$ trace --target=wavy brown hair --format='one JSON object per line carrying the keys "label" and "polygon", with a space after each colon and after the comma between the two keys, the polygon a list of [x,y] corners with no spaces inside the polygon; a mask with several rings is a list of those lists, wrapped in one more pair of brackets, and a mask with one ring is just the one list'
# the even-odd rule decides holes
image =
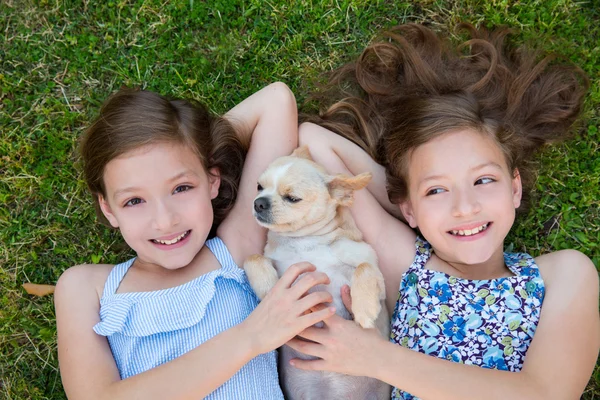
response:
{"label": "wavy brown hair", "polygon": [[83,135],[80,142],[80,153],[83,165],[84,178],[94,198],[97,217],[103,224],[110,226],[99,207],[98,195],[106,196],[103,178],[106,165],[113,159],[138,148],[157,143],[175,143],[187,146],[197,154],[206,172],[215,167],[220,171],[220,186],[218,196],[212,200],[214,218],[209,237],[214,237],[217,228],[234,204],[236,198],[247,146],[240,142],[231,124],[223,118],[212,115],[203,105],[191,101],[178,99],[171,100],[152,92],[127,89],[122,89],[108,98],[102,106],[99,115]]}
{"label": "wavy brown hair", "polygon": [[507,39],[511,31],[507,27],[489,30],[462,23],[458,28],[467,31],[468,39],[457,45],[423,25],[411,24],[398,26],[384,33],[370,44],[356,60],[335,70],[322,90],[313,96],[325,110],[318,116],[304,116],[305,120],[312,121],[345,137],[361,147],[386,168],[389,200],[397,204],[407,198],[408,183],[407,167],[412,151],[417,147],[440,135],[453,130],[469,128],[494,137],[504,154],[509,169],[519,173],[523,182],[524,206],[528,205],[528,194],[535,180],[535,168],[531,156],[544,145],[566,138],[581,109],[584,96],[589,84],[586,76],[580,68],[553,55],[544,55],[526,48],[511,45]]}

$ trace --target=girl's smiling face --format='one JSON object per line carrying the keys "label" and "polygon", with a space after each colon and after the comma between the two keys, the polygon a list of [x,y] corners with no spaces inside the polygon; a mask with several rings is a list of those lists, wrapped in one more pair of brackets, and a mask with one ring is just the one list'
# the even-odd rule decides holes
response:
{"label": "girl's smiling face", "polygon": [[175,269],[188,265],[203,246],[213,221],[213,213],[211,200],[218,195],[219,178],[208,175],[198,157],[192,150],[180,144],[163,143],[146,146],[113,159],[106,165],[103,176],[106,194],[106,198],[100,196],[99,201],[102,211],[113,227],[118,227],[127,244],[136,252],[140,261],[156,265],[169,269]]}
{"label": "girl's smiling face", "polygon": [[401,209],[411,227],[418,227],[423,235],[430,243],[439,257],[448,263],[473,264],[484,263],[503,250],[503,243],[515,219],[515,209],[519,207],[521,198],[521,183],[519,175],[509,170],[501,149],[494,139],[487,135],[473,130],[461,130],[444,134],[416,148],[411,154],[408,169],[408,200],[401,204]]}

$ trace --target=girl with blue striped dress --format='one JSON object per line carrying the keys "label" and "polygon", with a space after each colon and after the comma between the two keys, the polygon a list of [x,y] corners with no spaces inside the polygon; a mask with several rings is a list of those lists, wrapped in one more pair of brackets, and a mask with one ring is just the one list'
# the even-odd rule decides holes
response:
{"label": "girl with blue striped dress", "polygon": [[258,176],[274,158],[290,153],[297,145],[297,111],[294,96],[283,83],[275,83],[259,91],[235,107],[222,118],[213,117],[201,105],[181,100],[169,100],[152,92],[121,90],[106,101],[97,119],[85,133],[81,142],[84,176],[93,196],[100,220],[118,230],[137,256],[119,265],[81,265],[68,269],[59,280],[55,293],[60,371],[66,394],[71,399],[283,399],[278,380],[275,350],[305,328],[331,315],[335,310],[307,313],[315,305],[332,300],[326,292],[305,293],[313,286],[328,283],[328,278],[306,263],[293,266],[260,304],[239,267],[248,256],[262,252],[267,236],[250,215]]}

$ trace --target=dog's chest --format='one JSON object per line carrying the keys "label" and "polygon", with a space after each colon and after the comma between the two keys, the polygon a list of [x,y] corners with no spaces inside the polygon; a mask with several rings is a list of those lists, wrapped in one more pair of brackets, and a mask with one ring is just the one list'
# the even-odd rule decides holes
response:
{"label": "dog's chest", "polygon": [[292,264],[300,262],[308,262],[316,266],[318,270],[326,273],[332,277],[331,274],[342,276],[346,279],[350,279],[353,269],[351,266],[344,264],[333,252],[328,242],[317,241],[313,236],[304,238],[282,238],[278,241],[277,246],[267,246],[264,256],[272,259],[280,277]]}

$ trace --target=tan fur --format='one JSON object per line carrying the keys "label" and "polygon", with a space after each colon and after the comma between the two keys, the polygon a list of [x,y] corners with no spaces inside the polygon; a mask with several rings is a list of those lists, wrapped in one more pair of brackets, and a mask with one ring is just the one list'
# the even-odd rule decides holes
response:
{"label": "tan fur", "polygon": [[313,160],[310,154],[309,148],[306,146],[301,146],[296,149],[292,152],[291,156],[295,157],[304,158],[313,161]]}
{"label": "tan fur", "polygon": [[380,311],[380,300],[385,299],[385,291],[383,279],[379,270],[374,266],[368,263],[361,263],[355,270],[352,278],[351,289],[351,295],[353,303],[353,310],[355,321],[362,326],[366,328],[375,328],[374,323]]}
{"label": "tan fur", "polygon": [[339,206],[338,211],[336,217],[336,222],[338,225],[339,232],[338,233],[339,237],[345,237],[353,241],[362,241],[362,234],[356,225],[350,213],[350,211],[347,207]]}
{"label": "tan fur", "polygon": [[352,205],[353,201],[353,195],[354,191],[362,189],[367,186],[372,177],[372,173],[363,173],[354,177],[348,177],[341,174],[337,175],[329,181],[328,186],[331,196],[339,201],[339,204],[348,207]]}
{"label": "tan fur", "polygon": [[[385,297],[385,288],[374,250],[364,242],[348,208],[352,204],[354,191],[366,187],[371,178],[371,173],[364,173],[353,177],[342,175],[329,176],[321,166],[312,161],[307,148],[298,148],[292,155],[275,160],[257,181],[262,188],[256,197],[254,214],[259,224],[269,229],[267,244],[264,250],[264,256],[252,256],[244,264],[249,281],[259,298],[263,298],[276,281],[292,264],[304,261],[314,264],[318,270],[326,273],[330,279],[329,285],[316,287],[311,290],[328,290],[331,294],[338,314],[346,318],[351,317],[341,301],[340,288],[346,284],[351,285],[354,318],[357,323],[366,328],[375,328],[386,338],[389,332],[389,319],[383,301]],[[324,374],[312,371],[302,371],[289,365],[289,360],[294,357],[305,358],[309,357],[284,345],[281,349],[280,371],[286,398],[291,399],[324,398],[364,399],[367,392],[375,399],[389,399],[390,393],[388,385],[370,378],[348,376],[334,373]]]}
{"label": "tan fur", "polygon": [[252,255],[245,260],[243,267],[246,272],[249,282],[256,294],[258,298],[262,300],[265,296],[277,282],[278,278],[277,272],[273,267],[271,260],[261,255]]}

